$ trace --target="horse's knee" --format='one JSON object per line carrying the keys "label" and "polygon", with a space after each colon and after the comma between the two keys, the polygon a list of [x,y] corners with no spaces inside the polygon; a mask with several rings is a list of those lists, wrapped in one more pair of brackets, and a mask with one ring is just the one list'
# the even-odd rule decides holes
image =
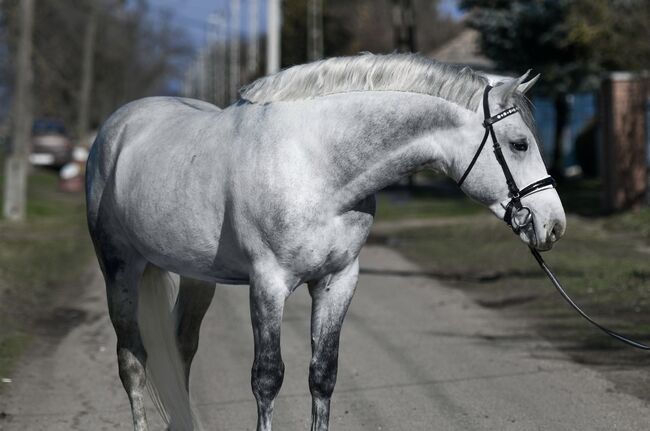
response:
{"label": "horse's knee", "polygon": [[319,355],[312,359],[309,369],[309,385],[312,396],[316,398],[320,398],[329,399],[333,392],[336,382],[338,363],[338,354],[334,352],[327,355]]}
{"label": "horse's knee", "polygon": [[273,400],[277,395],[282,385],[284,376],[285,367],[281,357],[256,358],[253,365],[251,382],[252,389],[256,399],[267,402]]}

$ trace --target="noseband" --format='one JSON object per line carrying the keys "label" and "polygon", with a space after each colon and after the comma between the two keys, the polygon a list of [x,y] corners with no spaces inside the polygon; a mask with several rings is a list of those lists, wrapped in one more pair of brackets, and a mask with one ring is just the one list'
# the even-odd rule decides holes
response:
{"label": "noseband", "polygon": [[533,221],[532,213],[529,208],[522,205],[521,199],[530,194],[548,186],[555,187],[557,182],[550,176],[534,182],[523,188],[519,189],[514,179],[503,154],[501,146],[498,141],[493,127],[495,123],[509,116],[519,112],[519,108],[515,106],[511,107],[491,117],[488,100],[489,93],[492,88],[489,84],[485,89],[483,95],[483,102],[484,120],[483,125],[485,132],[482,141],[469,165],[460,179],[457,183],[460,188],[474,166],[486,143],[489,135],[493,143],[493,150],[497,160],[503,171],[509,192],[508,196],[510,199],[508,203],[505,207],[505,213],[503,219],[506,224],[512,228],[514,232],[518,234],[521,230],[532,225]]}

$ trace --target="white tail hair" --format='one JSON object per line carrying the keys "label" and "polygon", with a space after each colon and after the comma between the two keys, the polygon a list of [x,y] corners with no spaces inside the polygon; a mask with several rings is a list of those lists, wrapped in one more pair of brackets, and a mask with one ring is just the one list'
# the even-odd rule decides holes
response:
{"label": "white tail hair", "polygon": [[173,302],[177,288],[168,272],[152,265],[148,265],[143,274],[140,288],[138,317],[141,337],[147,354],[147,386],[154,402],[170,431],[182,431],[201,430],[202,428],[193,410],[185,383],[185,375],[183,362],[180,356],[176,338],[175,321],[172,310]]}

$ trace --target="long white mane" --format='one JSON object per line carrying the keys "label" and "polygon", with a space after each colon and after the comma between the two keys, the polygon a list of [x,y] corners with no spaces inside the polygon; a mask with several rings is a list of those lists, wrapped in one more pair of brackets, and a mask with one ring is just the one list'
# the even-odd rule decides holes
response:
{"label": "long white mane", "polygon": [[362,54],[354,57],[339,57],[322,60],[307,64],[295,66],[272,75],[258,79],[241,90],[241,98],[252,103],[265,103],[306,99],[338,93],[358,91],[401,91],[425,94],[439,97],[469,109],[475,109],[480,102],[482,91],[489,82],[485,77],[474,72],[470,68],[444,63],[415,54],[394,54],[384,55]]}

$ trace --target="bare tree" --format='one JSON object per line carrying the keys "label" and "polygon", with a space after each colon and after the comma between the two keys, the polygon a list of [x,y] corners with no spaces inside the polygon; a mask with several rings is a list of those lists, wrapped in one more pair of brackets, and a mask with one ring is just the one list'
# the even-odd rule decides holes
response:
{"label": "bare tree", "polygon": [[19,5],[20,25],[15,77],[16,87],[15,91],[12,116],[13,120],[12,141],[11,146],[5,162],[5,179],[3,212],[5,218],[11,221],[23,221],[26,216],[26,205],[28,154],[33,115],[32,110],[32,86],[33,82],[32,59],[34,14],[34,0],[22,0]]}
{"label": "bare tree", "polygon": [[82,68],[81,75],[81,87],[79,97],[79,106],[77,128],[77,137],[82,143],[86,143],[87,139],[89,123],[89,108],[93,77],[93,71],[96,40],[96,35],[98,20],[98,9],[97,0],[90,0],[90,11],[84,35]]}
{"label": "bare tree", "polygon": [[[181,76],[185,58],[191,56],[191,46],[183,30],[172,24],[172,17],[142,0],[126,2],[115,0],[40,0],[34,12],[33,58],[34,76],[39,77],[34,82],[34,96],[38,103],[34,107],[34,117],[53,117],[61,120],[75,131],[76,137],[82,139],[89,127],[95,127],[119,106],[133,99],[157,94],[173,92],[168,83]],[[19,33],[18,7],[22,0],[4,0],[0,5],[0,10],[5,17],[0,23],[7,40],[9,64],[16,64]]]}

